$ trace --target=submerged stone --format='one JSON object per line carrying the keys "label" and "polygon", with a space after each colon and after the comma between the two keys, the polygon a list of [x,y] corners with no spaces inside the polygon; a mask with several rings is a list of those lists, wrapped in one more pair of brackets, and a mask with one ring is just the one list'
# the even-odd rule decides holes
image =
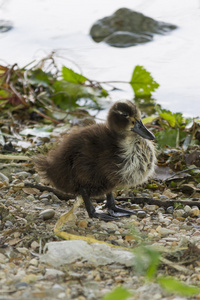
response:
{"label": "submerged stone", "polygon": [[148,42],[152,40],[155,34],[165,34],[178,27],[175,25],[155,20],[140,13],[126,8],[121,8],[112,15],[99,20],[93,25],[90,31],[91,36],[95,42],[99,42],[103,41],[112,46],[117,47],[126,47],[135,46],[135,45]]}
{"label": "submerged stone", "polygon": [[11,22],[3,20],[0,20],[0,33],[3,33],[8,31],[12,29],[13,27],[11,23]]}

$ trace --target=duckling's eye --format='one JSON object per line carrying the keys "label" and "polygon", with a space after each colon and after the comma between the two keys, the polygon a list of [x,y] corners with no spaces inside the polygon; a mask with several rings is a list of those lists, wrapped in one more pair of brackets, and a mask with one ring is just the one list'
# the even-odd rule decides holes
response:
{"label": "duckling's eye", "polygon": [[128,113],[123,113],[121,114],[122,116],[127,118],[129,116]]}

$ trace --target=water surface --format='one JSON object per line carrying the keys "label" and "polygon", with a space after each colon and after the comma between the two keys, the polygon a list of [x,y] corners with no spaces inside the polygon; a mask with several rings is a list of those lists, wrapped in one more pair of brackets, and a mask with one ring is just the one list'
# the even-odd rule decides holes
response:
{"label": "water surface", "polygon": [[[6,33],[0,35],[0,59],[10,64],[18,63],[21,67],[36,58],[42,58],[54,50],[62,57],[61,62],[72,68],[72,64],[67,59],[74,61],[80,68],[86,77],[100,81],[113,80],[129,81],[133,70],[136,65],[141,65],[151,72],[155,80],[161,85],[153,95],[162,106],[175,112],[179,111],[188,116],[200,116],[200,40],[199,36],[200,26],[200,2],[196,0],[126,0],[122,1],[118,0],[113,1],[79,0],[10,0],[2,1],[0,3],[0,19],[13,21],[14,29]],[[98,44],[92,41],[89,35],[90,26],[98,19],[111,14],[121,6],[139,11],[152,18],[177,25],[178,29],[165,36],[156,36],[153,42],[128,48],[114,48],[102,43]],[[126,91],[114,93],[113,99],[124,98],[132,99],[133,93],[129,85],[121,85]],[[73,65],[74,70],[78,71],[77,67]]]}

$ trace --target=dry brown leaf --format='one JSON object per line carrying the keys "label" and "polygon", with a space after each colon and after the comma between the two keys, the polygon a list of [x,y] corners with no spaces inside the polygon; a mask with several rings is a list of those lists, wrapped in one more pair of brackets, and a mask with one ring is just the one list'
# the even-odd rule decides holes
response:
{"label": "dry brown leaf", "polygon": [[179,195],[174,193],[173,193],[168,189],[166,189],[163,193],[164,196],[166,196],[171,199],[175,198]]}
{"label": "dry brown leaf", "polygon": [[23,188],[22,190],[27,194],[35,194],[39,195],[40,193],[40,191],[38,189],[34,188]]}

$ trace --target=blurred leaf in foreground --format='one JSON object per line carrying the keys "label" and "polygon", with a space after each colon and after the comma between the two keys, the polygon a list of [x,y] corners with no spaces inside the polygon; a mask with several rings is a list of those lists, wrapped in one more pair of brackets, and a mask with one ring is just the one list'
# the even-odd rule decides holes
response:
{"label": "blurred leaf in foreground", "polygon": [[112,291],[104,296],[102,299],[103,300],[125,300],[129,297],[131,296],[130,292],[126,289],[122,287],[118,287],[116,288]]}
{"label": "blurred leaf in foreground", "polygon": [[153,78],[150,73],[146,69],[141,66],[136,66],[133,72],[132,77],[130,83],[134,91],[136,97],[147,97],[151,96],[151,93],[156,90],[159,86],[159,85]]}
{"label": "blurred leaf in foreground", "polygon": [[142,274],[145,274],[147,279],[152,279],[155,275],[159,264],[160,254],[159,252],[152,247],[142,245],[134,249],[134,254],[136,258],[135,261],[136,265],[135,266],[137,271]]}
{"label": "blurred leaf in foreground", "polygon": [[200,293],[200,288],[194,286],[190,286],[172,277],[161,277],[157,279],[158,282],[161,286],[163,288],[169,292],[179,294],[177,295],[186,296],[193,296]]}

